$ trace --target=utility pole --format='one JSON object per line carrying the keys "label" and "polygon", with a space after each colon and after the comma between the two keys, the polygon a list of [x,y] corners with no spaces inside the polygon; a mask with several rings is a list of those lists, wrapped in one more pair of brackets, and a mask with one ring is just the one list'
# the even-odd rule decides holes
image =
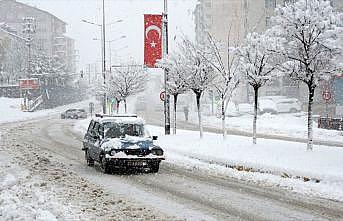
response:
{"label": "utility pole", "polygon": [[[103,81],[104,87],[106,84],[106,56],[105,58],[106,52],[105,54],[106,49],[106,45],[105,30],[106,25],[105,24],[105,0],[103,0],[102,5],[103,12],[102,27],[102,38],[103,44],[102,49],[103,47],[102,54],[103,63],[102,65]],[[104,91],[103,104],[103,113],[106,114],[106,108],[107,102],[106,91]]]}
{"label": "utility pole", "polygon": [[[164,105],[165,125],[165,133],[166,135],[170,135],[170,96],[168,93],[167,87],[167,83],[169,79],[169,71],[166,67],[164,70],[164,77],[165,97]],[[168,54],[168,15],[167,0],[164,0],[164,11],[162,15],[163,23],[163,37],[164,35],[163,42],[163,59],[167,58]]]}

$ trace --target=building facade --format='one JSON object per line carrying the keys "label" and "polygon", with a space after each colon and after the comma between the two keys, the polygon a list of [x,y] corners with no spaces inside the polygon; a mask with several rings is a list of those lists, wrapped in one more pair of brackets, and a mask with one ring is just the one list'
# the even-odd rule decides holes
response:
{"label": "building facade", "polygon": [[74,40],[66,36],[65,37],[66,29],[66,23],[52,14],[43,10],[23,4],[14,0],[0,0],[0,23],[4,23],[11,28],[16,35],[30,40],[29,44],[32,49],[32,53],[43,53],[52,58],[57,57],[65,63],[67,73],[68,72],[75,72],[76,70]]}

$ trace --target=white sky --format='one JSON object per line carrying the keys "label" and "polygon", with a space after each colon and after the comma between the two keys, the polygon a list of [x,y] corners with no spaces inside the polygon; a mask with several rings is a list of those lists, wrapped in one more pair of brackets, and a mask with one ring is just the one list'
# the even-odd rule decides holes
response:
{"label": "white sky", "polygon": [[[111,40],[116,39],[123,35],[128,36],[125,38],[112,43],[112,59],[112,63],[125,60],[131,57],[139,63],[143,63],[143,43],[144,37],[143,18],[143,14],[161,14],[163,10],[163,0],[105,0],[106,10],[106,23],[110,23],[119,19],[123,19],[123,22],[107,26],[107,32],[106,36],[107,40]],[[101,14],[102,0],[16,0],[18,1],[47,11],[53,14],[68,23],[67,30],[67,35],[76,40],[76,48],[79,52],[80,56],[79,61],[79,69],[85,68],[87,64],[96,62],[100,63],[101,57],[100,47],[101,47],[100,41],[96,41],[91,39],[101,37],[99,27],[81,22],[82,19],[101,24]],[[168,5],[169,15],[170,47],[173,48],[175,44],[173,40],[175,36],[182,34],[189,36],[192,40],[194,37],[194,23],[193,12],[196,4],[196,0],[169,0]],[[109,54],[107,45],[106,53]]]}

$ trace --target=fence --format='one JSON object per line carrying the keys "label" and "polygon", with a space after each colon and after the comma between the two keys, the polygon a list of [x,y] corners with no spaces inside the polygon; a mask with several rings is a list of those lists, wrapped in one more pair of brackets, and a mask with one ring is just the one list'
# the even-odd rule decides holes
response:
{"label": "fence", "polygon": [[320,117],[318,120],[318,128],[320,128],[332,130],[336,130],[343,131],[343,118],[332,118]]}

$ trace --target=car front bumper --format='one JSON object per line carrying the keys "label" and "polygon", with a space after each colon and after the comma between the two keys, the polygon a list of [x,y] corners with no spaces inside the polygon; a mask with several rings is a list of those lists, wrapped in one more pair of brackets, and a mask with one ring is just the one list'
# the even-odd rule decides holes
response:
{"label": "car front bumper", "polygon": [[155,165],[159,164],[162,160],[164,160],[166,159],[162,157],[150,158],[142,158],[144,157],[131,158],[127,157],[129,158],[106,158],[106,161],[107,165],[113,168],[134,168],[138,169],[141,168],[148,168]]}

